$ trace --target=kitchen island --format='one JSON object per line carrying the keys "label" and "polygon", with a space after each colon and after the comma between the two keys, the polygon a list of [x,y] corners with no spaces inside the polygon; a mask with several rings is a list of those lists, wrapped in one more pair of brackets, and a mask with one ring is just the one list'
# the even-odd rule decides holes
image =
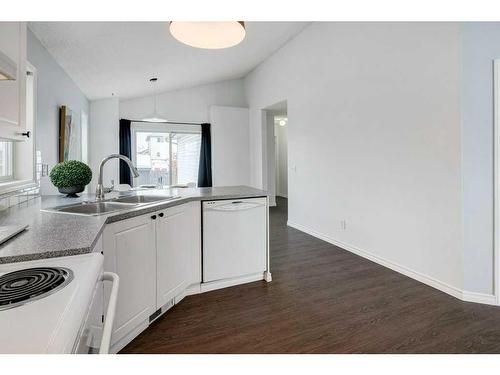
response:
{"label": "kitchen island", "polygon": [[[153,189],[123,193],[109,193],[104,202],[114,203],[115,211],[97,215],[68,213],[66,205],[76,205],[78,213],[85,206],[100,206],[80,203],[95,201],[94,195],[87,195],[77,198],[58,196],[43,197],[0,213],[0,225],[29,225],[28,229],[0,246],[0,263],[11,263],[69,256],[98,252],[104,254],[104,271],[119,275],[119,287],[111,341],[111,352],[118,352],[153,322],[188,295],[260,280],[271,281],[269,258],[268,219],[268,201],[266,192],[245,186],[232,187]],[[110,300],[110,287],[104,286],[104,301]],[[140,201],[144,203],[122,204],[115,204],[123,201]],[[102,322],[107,318],[103,313]]]}

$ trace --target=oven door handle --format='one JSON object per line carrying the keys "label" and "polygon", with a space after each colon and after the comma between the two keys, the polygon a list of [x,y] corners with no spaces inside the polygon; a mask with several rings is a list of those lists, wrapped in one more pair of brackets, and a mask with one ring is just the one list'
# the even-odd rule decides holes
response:
{"label": "oven door handle", "polygon": [[102,334],[101,342],[99,350],[99,354],[109,354],[112,333],[117,301],[118,296],[119,284],[119,277],[116,273],[110,272],[104,272],[102,278],[103,281],[112,281],[112,287],[109,300],[104,324]]}

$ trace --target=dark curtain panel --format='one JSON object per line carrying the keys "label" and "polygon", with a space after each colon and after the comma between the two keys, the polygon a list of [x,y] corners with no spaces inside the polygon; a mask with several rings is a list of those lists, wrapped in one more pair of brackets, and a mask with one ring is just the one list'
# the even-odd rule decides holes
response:
{"label": "dark curtain panel", "polygon": [[198,178],[198,187],[212,187],[212,180],[211,157],[211,139],[210,124],[206,123],[201,124],[202,135],[201,140],[200,156]]}
{"label": "dark curtain panel", "polygon": [[[120,119],[119,136],[119,153],[131,159],[132,159],[131,148],[131,121],[126,119]],[[120,184],[128,184],[132,187],[132,178],[130,170],[128,166],[124,161],[120,160]]]}

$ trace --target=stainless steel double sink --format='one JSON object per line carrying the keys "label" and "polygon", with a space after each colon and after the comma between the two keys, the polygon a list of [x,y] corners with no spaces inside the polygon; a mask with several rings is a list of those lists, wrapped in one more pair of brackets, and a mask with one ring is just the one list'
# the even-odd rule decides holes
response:
{"label": "stainless steel double sink", "polygon": [[169,201],[180,198],[179,196],[130,195],[128,196],[123,196],[103,201],[91,202],[81,202],[74,204],[61,206],[45,209],[43,211],[80,215],[93,216],[97,216],[134,208],[150,204]]}

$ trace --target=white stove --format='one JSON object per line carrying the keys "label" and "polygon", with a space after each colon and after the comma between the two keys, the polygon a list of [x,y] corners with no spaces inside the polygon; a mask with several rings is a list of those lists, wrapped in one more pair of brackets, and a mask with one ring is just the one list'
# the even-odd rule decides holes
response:
{"label": "white stove", "polygon": [[[0,353],[108,353],[118,286],[118,277],[111,273],[103,273],[103,257],[99,252],[81,255],[0,265]],[[103,280],[114,281],[106,315],[104,312]]]}

